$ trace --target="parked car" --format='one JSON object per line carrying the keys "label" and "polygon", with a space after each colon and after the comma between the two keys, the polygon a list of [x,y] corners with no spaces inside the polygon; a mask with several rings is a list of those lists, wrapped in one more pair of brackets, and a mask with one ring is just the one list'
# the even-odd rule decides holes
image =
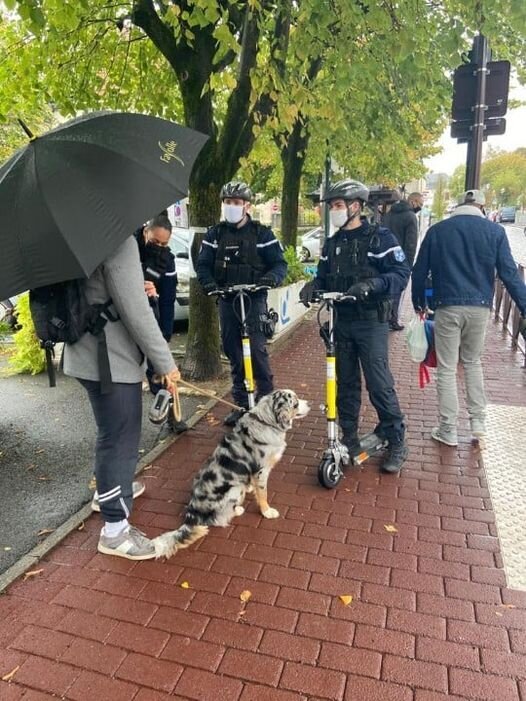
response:
{"label": "parked car", "polygon": [[191,264],[190,257],[191,233],[189,229],[178,227],[173,227],[169,245],[172,252],[176,258],[176,269],[178,281],[174,309],[175,314],[174,321],[181,321],[188,320],[189,316],[189,299]]}
{"label": "parked car", "polygon": [[321,250],[324,232],[322,227],[317,227],[309,231],[301,237],[300,242],[297,246],[297,254],[301,262],[305,262],[319,257]]}
{"label": "parked car", "polygon": [[506,207],[502,207],[498,212],[497,217],[497,221],[500,223],[508,222],[509,223],[514,223],[516,215],[516,208],[512,206],[508,206]]}

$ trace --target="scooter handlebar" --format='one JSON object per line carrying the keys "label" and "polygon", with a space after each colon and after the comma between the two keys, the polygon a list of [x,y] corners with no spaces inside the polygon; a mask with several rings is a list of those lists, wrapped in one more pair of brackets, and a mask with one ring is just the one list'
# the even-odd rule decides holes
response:
{"label": "scooter handlebar", "polygon": [[357,297],[346,293],[338,292],[328,292],[318,291],[316,294],[316,299],[319,301],[331,301],[335,302],[344,301],[357,301]]}
{"label": "scooter handlebar", "polygon": [[256,292],[262,290],[266,290],[271,289],[270,286],[264,285],[253,284],[247,285],[234,285],[227,287],[223,288],[219,288],[208,293],[209,296],[217,295],[218,296],[223,296],[231,294],[235,294],[245,292]]}

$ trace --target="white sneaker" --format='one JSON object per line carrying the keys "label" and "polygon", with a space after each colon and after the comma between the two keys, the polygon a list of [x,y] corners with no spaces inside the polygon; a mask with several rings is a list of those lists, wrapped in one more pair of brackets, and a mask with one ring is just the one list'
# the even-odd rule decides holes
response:
{"label": "white sneaker", "polygon": [[131,525],[124,529],[122,533],[114,537],[109,537],[101,533],[98,543],[97,549],[99,553],[121,557],[132,560],[143,560],[152,559],[156,557],[153,541],[149,539],[140,531]]}
{"label": "white sneaker", "polygon": [[458,439],[456,431],[450,430],[446,430],[439,427],[436,427],[431,430],[431,436],[435,441],[440,442],[448,446],[452,447],[456,447],[458,444]]}
{"label": "white sneaker", "polygon": [[[145,484],[139,481],[134,481],[132,485],[133,499],[137,498],[144,493],[145,489]],[[96,512],[100,512],[100,504],[98,498],[98,494],[96,491],[92,500],[91,506],[92,510]]]}

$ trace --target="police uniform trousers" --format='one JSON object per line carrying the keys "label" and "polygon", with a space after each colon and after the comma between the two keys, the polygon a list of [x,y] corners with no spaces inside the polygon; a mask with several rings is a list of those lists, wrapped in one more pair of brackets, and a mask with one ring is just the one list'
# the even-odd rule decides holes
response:
{"label": "police uniform trousers", "polygon": [[[235,301],[235,309],[232,299],[219,299],[219,311],[222,343],[224,352],[230,362],[232,379],[232,395],[235,403],[244,408],[248,408],[248,395],[246,390],[242,347],[239,302]],[[266,343],[266,339],[261,329],[259,317],[267,312],[266,297],[259,295],[251,295],[248,304],[245,297],[245,310],[247,314],[248,335],[250,339],[253,370],[258,398],[273,391],[273,380]]]}
{"label": "police uniform trousers", "polygon": [[387,322],[381,322],[376,319],[358,320],[345,319],[338,317],[335,328],[336,350],[337,403],[340,426],[346,435],[357,432],[361,402],[361,368],[370,400],[380,419],[374,431],[393,444],[403,441],[405,430],[403,418],[394,386],[394,380],[389,367],[388,352],[389,327]]}

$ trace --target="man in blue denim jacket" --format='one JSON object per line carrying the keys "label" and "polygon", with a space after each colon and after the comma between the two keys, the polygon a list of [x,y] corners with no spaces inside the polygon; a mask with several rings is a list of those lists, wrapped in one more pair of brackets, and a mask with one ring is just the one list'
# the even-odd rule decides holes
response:
{"label": "man in blue denim jacket", "polygon": [[[437,357],[437,386],[439,405],[440,425],[432,430],[432,438],[447,445],[456,446],[458,442],[457,433],[458,399],[456,380],[459,359],[464,368],[468,411],[473,442],[477,443],[485,436],[485,419],[486,401],[484,390],[481,357],[494,290],[495,274],[499,276],[524,317],[526,313],[526,286],[519,276],[504,228],[486,219],[483,212],[485,197],[481,190],[469,190],[464,195],[462,204],[455,209],[451,217],[432,226],[423,240],[412,274],[412,300],[415,310],[426,309],[425,289],[428,273],[432,275],[435,313],[435,341]],[[523,317],[520,332],[526,334],[526,321]]]}

